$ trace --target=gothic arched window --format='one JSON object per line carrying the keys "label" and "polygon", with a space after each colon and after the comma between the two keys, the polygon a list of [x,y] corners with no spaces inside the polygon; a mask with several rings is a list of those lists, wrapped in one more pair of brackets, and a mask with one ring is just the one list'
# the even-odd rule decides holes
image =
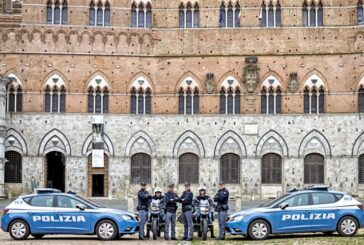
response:
{"label": "gothic arched window", "polygon": [[264,114],[277,114],[281,113],[281,85],[279,81],[273,76],[269,76],[263,83],[261,93],[261,113]]}
{"label": "gothic arched window", "polygon": [[108,84],[105,79],[101,76],[97,75],[89,82],[88,89],[88,112],[91,113],[108,113],[109,105],[109,93],[110,93],[109,89]]}
{"label": "gothic arched window", "polygon": [[151,114],[151,86],[150,84],[144,77],[140,76],[133,81],[131,87],[131,92],[130,99],[131,103],[130,110],[131,114]]}
{"label": "gothic arched window", "polygon": [[151,28],[152,26],[152,6],[150,2],[144,3],[145,2],[140,2],[138,6],[137,3],[133,1],[131,5],[131,27],[140,28]]}
{"label": "gothic arched window", "polygon": [[267,5],[263,2],[260,8],[260,17],[259,15],[260,23],[261,27],[280,27],[281,25],[281,6],[279,1],[270,1],[268,5]]}
{"label": "gothic arched window", "polygon": [[316,4],[315,0],[314,2],[313,0],[310,5],[305,1],[304,2],[302,7],[303,19],[303,26],[312,27],[316,27],[323,26],[323,5],[321,1]]}
{"label": "gothic arched window", "polygon": [[23,96],[23,94],[22,85],[20,81],[15,75],[11,74],[7,77],[10,77],[14,80],[9,84],[7,86],[7,99],[6,103],[7,105],[6,110],[9,112],[22,112]]}
{"label": "gothic arched window", "polygon": [[194,6],[189,2],[188,2],[186,6],[182,3],[181,4],[179,8],[179,28],[198,28],[199,26],[199,20],[200,16],[199,11],[199,6],[196,2]]}
{"label": "gothic arched window", "polygon": [[363,25],[364,23],[364,15],[363,0],[359,0],[357,6],[357,21],[358,25]]}
{"label": "gothic arched window", "polygon": [[364,112],[364,85],[363,87],[362,85],[358,91],[358,98],[359,112]]}
{"label": "gothic arched window", "polygon": [[44,100],[45,98],[44,104],[44,108],[45,112],[51,112],[58,113],[65,112],[66,94],[66,86],[64,81],[61,77],[56,74],[54,74],[46,81],[44,93],[45,93]]}
{"label": "gothic arched window", "polygon": [[323,113],[324,113],[325,95],[325,87],[323,82],[318,76],[314,75],[313,75],[305,81],[304,88],[304,113],[313,114],[318,113],[316,114]]}

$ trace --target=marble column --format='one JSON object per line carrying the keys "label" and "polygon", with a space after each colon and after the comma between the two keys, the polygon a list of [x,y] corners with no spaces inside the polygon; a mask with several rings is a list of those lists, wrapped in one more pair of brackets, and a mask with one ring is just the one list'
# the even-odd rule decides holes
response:
{"label": "marble column", "polygon": [[10,79],[0,75],[0,199],[5,198],[4,187],[5,178],[4,174],[4,170],[6,161],[5,156],[5,148],[6,126],[6,87],[9,82],[10,82]]}

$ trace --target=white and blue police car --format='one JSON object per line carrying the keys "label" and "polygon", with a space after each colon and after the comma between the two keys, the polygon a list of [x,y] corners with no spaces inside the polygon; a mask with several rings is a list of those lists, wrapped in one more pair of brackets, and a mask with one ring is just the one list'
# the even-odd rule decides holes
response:
{"label": "white and blue police car", "polygon": [[329,190],[327,187],[314,186],[300,191],[294,190],[286,194],[259,207],[245,210],[229,215],[226,225],[227,232],[232,235],[241,235],[249,237],[255,240],[262,240],[267,238],[271,234],[294,233],[317,232],[322,232],[326,234],[330,234],[336,231],[343,236],[354,236],[359,228],[364,228],[364,205],[346,193]]}
{"label": "white and blue police car", "polygon": [[30,234],[37,239],[49,234],[73,234],[92,235],[96,234],[101,240],[112,240],[127,234],[133,234],[139,231],[139,227],[137,217],[131,213],[116,209],[105,208],[96,203],[73,194],[50,192],[51,193],[36,194],[19,197],[3,210],[3,215],[1,219],[1,228],[4,232],[8,232],[13,239],[18,240],[26,239]]}

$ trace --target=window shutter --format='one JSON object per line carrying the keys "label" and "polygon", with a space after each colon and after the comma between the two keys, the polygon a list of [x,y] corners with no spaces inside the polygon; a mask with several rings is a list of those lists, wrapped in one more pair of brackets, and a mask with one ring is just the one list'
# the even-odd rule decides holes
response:
{"label": "window shutter", "polygon": [[131,183],[134,184],[139,184],[142,182],[151,183],[151,160],[150,156],[144,153],[136,153],[138,154],[134,154],[131,158]]}
{"label": "window shutter", "polygon": [[10,112],[14,112],[15,110],[15,96],[14,92],[15,92],[13,87],[12,86],[9,90],[9,94],[8,103],[9,101],[8,110]]}
{"label": "window shutter", "polygon": [[266,92],[264,88],[261,92],[261,112],[262,114],[266,114],[267,112],[267,104],[266,95],[267,97]]}
{"label": "window shutter", "polygon": [[324,113],[324,105],[325,101],[324,98],[325,94],[324,96],[325,90],[324,92],[323,88],[320,89],[319,102],[319,113]]}
{"label": "window shutter", "polygon": [[193,108],[194,114],[198,114],[199,112],[199,93],[196,89],[193,96],[194,100],[193,101]]}
{"label": "window shutter", "polygon": [[237,3],[235,7],[235,27],[240,27],[240,10],[241,12],[240,8],[240,5]]}
{"label": "window shutter", "polygon": [[58,93],[58,89],[54,88],[56,89],[53,89],[52,98],[52,112],[56,112],[57,114],[58,110],[58,101],[59,97]]}
{"label": "window shutter", "polygon": [[135,3],[132,4],[131,13],[131,27],[137,27],[137,16],[136,7]]}
{"label": "window shutter", "polygon": [[99,89],[96,91],[95,100],[95,113],[101,113],[101,91]]}
{"label": "window shutter", "polygon": [[61,22],[64,26],[65,25],[68,23],[68,6],[67,1],[64,1],[62,7],[62,18]]}
{"label": "window shutter", "polygon": [[106,26],[110,26],[110,5],[108,1],[105,5],[104,18],[104,23],[105,21],[104,25]]}
{"label": "window shutter", "polygon": [[240,96],[240,91],[237,89],[235,92],[235,114],[240,114],[241,109],[240,108],[240,102],[241,104],[240,99],[241,99]]}
{"label": "window shutter", "polygon": [[230,88],[228,92],[228,99],[227,97],[228,105],[228,114],[233,114],[233,92]]}
{"label": "window shutter", "polygon": [[138,27],[139,27],[143,28],[144,26],[144,17],[145,19],[144,12],[144,8],[142,4],[139,5],[138,18]]}
{"label": "window shutter", "polygon": [[103,113],[108,113],[109,109],[108,111],[109,107],[109,94],[107,90],[105,90],[103,94]]}
{"label": "window shutter", "polygon": [[199,173],[199,161],[198,156],[192,153],[186,153],[182,155],[181,155],[179,159],[179,183],[181,183],[188,182],[196,184],[198,183]]}
{"label": "window shutter", "polygon": [[144,94],[142,90],[141,89],[138,93],[138,114],[144,114]]}
{"label": "window shutter", "polygon": [[272,153],[268,153],[262,157],[261,167],[262,183],[265,184],[281,184],[282,182],[282,159],[280,155]]}
{"label": "window shutter", "polygon": [[65,112],[66,96],[65,92],[66,94],[66,91],[64,87],[61,89],[60,100],[60,112]]}
{"label": "window shutter", "polygon": [[95,26],[95,10],[94,6],[95,8],[93,1],[92,1],[90,5],[89,12],[89,25],[91,26]]}
{"label": "window shutter", "polygon": [[178,106],[179,110],[179,114],[184,114],[184,91],[183,93],[182,88],[179,92],[179,103],[178,101],[179,105]]}
{"label": "window shutter", "polygon": [[151,114],[151,93],[149,89],[148,89],[146,93],[145,102],[146,107],[145,110],[145,114]]}
{"label": "window shutter", "polygon": [[22,89],[19,87],[17,91],[17,95],[16,100],[17,104],[16,109],[17,112],[22,112],[23,96]]}
{"label": "window shutter", "polygon": [[234,22],[233,15],[233,9],[231,1],[228,6],[227,17],[227,27],[233,27],[233,20]]}
{"label": "window shutter", "polygon": [[304,160],[304,183],[307,184],[324,184],[324,158],[323,156],[319,154],[314,153],[306,156]]}
{"label": "window shutter", "polygon": [[192,110],[191,111],[192,105],[192,97],[191,92],[189,89],[186,94],[186,114],[191,114]]}
{"label": "window shutter", "polygon": [[131,115],[132,114],[136,114],[136,107],[137,103],[136,98],[136,93],[134,89],[132,89],[131,94],[130,101],[131,99],[130,104]]}
{"label": "window shutter", "polygon": [[45,93],[45,112],[50,112],[50,106],[51,102],[50,89],[48,88],[46,88]]}
{"label": "window shutter", "polygon": [[88,111],[89,113],[93,113],[94,111],[94,100],[93,91],[94,90],[90,89],[88,95]]}
{"label": "window shutter", "polygon": [[269,91],[268,104],[268,111],[269,109],[268,113],[270,114],[274,114],[274,93],[272,87]]}
{"label": "window shutter", "polygon": [[304,113],[308,113],[306,114],[310,113],[309,102],[310,104],[309,100],[310,102],[309,92],[307,88],[306,88],[304,92]]}
{"label": "window shutter", "polygon": [[281,91],[279,88],[276,92],[276,112],[277,114],[281,113],[281,98],[282,100],[281,95]]}
{"label": "window shutter", "polygon": [[220,160],[220,180],[224,181],[226,183],[240,183],[240,158],[238,155],[231,153],[227,153],[222,156]]}
{"label": "window shutter", "polygon": [[225,114],[226,105],[225,90],[223,89],[221,89],[220,96],[220,114]]}

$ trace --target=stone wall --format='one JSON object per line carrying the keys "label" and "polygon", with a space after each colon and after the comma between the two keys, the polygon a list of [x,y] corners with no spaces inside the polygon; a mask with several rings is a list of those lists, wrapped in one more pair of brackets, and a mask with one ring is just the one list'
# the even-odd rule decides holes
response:
{"label": "stone wall", "polygon": [[[359,114],[332,114],[317,116],[286,115],[266,116],[187,116],[133,116],[109,114],[104,115],[107,151],[109,155],[109,197],[123,199],[135,195],[138,186],[130,184],[130,155],[140,152],[149,154],[152,159],[152,180],[151,187],[166,186],[168,182],[178,183],[178,157],[185,152],[193,152],[199,156],[199,183],[207,186],[210,191],[215,191],[219,180],[219,159],[223,153],[233,152],[241,157],[241,184],[228,185],[233,197],[256,198],[264,198],[276,196],[294,187],[303,188],[303,157],[310,153],[319,153],[325,156],[325,184],[337,190],[343,190],[355,195],[364,196],[364,186],[358,184],[358,156],[364,153],[364,133],[363,120]],[[21,114],[8,114],[7,127],[15,130],[8,129],[8,134],[18,138],[23,137],[25,144],[17,149],[23,153],[23,192],[30,192],[30,180],[35,179],[39,186],[44,186],[44,156],[47,152],[57,149],[48,144],[54,136],[60,139],[57,150],[66,155],[66,190],[73,190],[83,195],[87,195],[87,153],[89,145],[85,144],[91,132],[91,115],[83,114],[65,114],[23,113]],[[283,176],[281,185],[261,185],[260,158],[268,152],[277,153],[283,157],[282,168]],[[198,184],[193,184],[193,189],[197,190]],[[182,191],[183,187],[179,185],[177,190]],[[7,142],[6,149],[10,149]]]}

